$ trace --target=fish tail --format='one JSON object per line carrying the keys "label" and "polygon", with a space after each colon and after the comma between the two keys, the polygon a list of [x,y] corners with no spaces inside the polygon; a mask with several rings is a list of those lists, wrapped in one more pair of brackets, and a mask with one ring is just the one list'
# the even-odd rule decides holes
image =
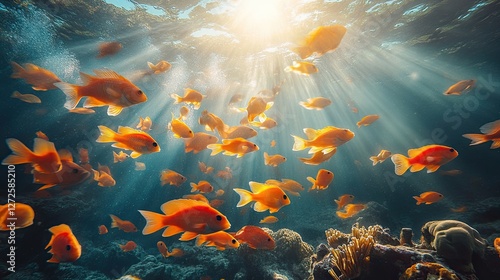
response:
{"label": "fish tail", "polygon": [[312,177],[307,177],[307,180],[313,184],[309,190],[310,191],[316,189],[316,180]]}
{"label": "fish tail", "polygon": [[208,146],[207,144],[207,148],[212,150],[212,151],[210,155],[212,156],[217,154],[223,151],[222,146],[221,144],[209,144]]}
{"label": "fish tail", "polygon": [[371,156],[370,159],[372,161],[373,165],[374,166],[379,162],[377,157],[375,156]]}
{"label": "fish tail", "polygon": [[292,150],[294,151],[298,151],[306,149],[306,140],[301,138],[297,136],[291,135],[292,136],[294,140],[294,144]]}
{"label": "fish tail", "polygon": [[119,161],[118,158],[118,154],[117,153],[113,151],[113,162],[116,163]]}
{"label": "fish tail", "polygon": [[191,182],[190,184],[191,188],[191,192],[194,192],[198,190],[196,183]]}
{"label": "fish tail", "polygon": [[416,201],[416,205],[419,205],[423,203],[423,200],[418,196],[413,196],[413,197]]}
{"label": "fish tail", "polygon": [[338,200],[334,200],[337,205],[337,210],[340,210],[341,209],[340,205],[340,201]]}
{"label": "fish tail", "polygon": [[174,93],[170,95],[172,96],[171,97],[175,100],[174,104],[178,104],[178,103],[182,102],[182,97]]}
{"label": "fish tail", "polygon": [[146,220],[147,223],[142,232],[144,236],[155,232],[161,229],[166,226],[167,226],[164,222],[165,215],[153,212],[142,210],[138,210],[141,214]]}
{"label": "fish tail", "polygon": [[237,205],[237,207],[241,207],[253,201],[253,194],[249,191],[242,189],[236,188],[232,189],[240,196],[240,199]]}
{"label": "fish tail", "polygon": [[269,156],[266,151],[265,153],[264,151],[264,159],[265,165],[269,165]]}
{"label": "fish tail", "polygon": [[340,211],[336,211],[337,216],[343,219],[344,219],[348,218],[348,214],[344,212]]}
{"label": "fish tail", "polygon": [[79,94],[79,90],[80,86],[74,85],[68,83],[62,82],[58,82],[53,84],[64,92],[63,93],[66,95],[66,101],[64,105],[65,108],[69,110],[70,109],[74,109],[77,105],[82,97],[84,97]]}
{"label": "fish tail", "polygon": [[111,129],[103,125],[101,125],[97,127],[99,128],[101,134],[96,141],[97,142],[101,143],[112,142],[116,142],[115,137],[118,134]]}
{"label": "fish tail", "polygon": [[408,169],[411,165],[409,162],[409,159],[403,155],[399,154],[394,154],[396,155],[391,156],[391,159],[395,165],[395,173],[398,175],[403,175]]}
{"label": "fish tail", "polygon": [[118,222],[119,222],[122,220],[117,217],[117,216],[110,214],[111,220],[112,218],[111,228],[115,228],[118,227]]}
{"label": "fish tail", "polygon": [[312,52],[310,48],[306,46],[300,46],[298,47],[292,48],[291,50],[296,53],[303,59],[307,58],[308,57],[312,54]]}
{"label": "fish tail", "polygon": [[462,136],[471,140],[473,141],[469,144],[472,145],[476,145],[487,142],[488,141],[485,136],[486,135],[480,134],[463,134]]}
{"label": "fish tail", "polygon": [[26,72],[24,68],[22,66],[15,62],[11,62],[11,65],[13,69],[13,74],[12,72],[11,78],[22,78],[24,73]]}
{"label": "fish tail", "polygon": [[202,234],[200,234],[196,239],[196,246],[200,246],[207,242],[207,236]]}
{"label": "fish tail", "polygon": [[2,165],[19,164],[29,163],[32,162],[32,158],[34,154],[31,150],[18,140],[13,138],[10,138],[6,140],[8,147],[12,150],[13,154],[8,156],[2,161]]}

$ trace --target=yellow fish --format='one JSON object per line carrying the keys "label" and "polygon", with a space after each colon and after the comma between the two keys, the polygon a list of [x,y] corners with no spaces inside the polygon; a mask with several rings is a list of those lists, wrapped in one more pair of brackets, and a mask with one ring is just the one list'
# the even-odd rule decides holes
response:
{"label": "yellow fish", "polygon": [[310,128],[306,128],[302,131],[308,136],[308,140],[303,139],[297,136],[291,135],[294,139],[293,151],[298,151],[303,150],[307,148],[311,148],[308,153],[311,154],[321,151],[325,154],[331,152],[335,148],[340,146],[351,140],[354,136],[354,133],[349,130],[350,129],[339,128],[332,126],[328,126],[321,129],[317,130]]}
{"label": "yellow fish", "polygon": [[202,99],[206,96],[195,90],[189,88],[185,88],[184,92],[184,96],[182,97],[176,94],[172,94],[171,97],[175,100],[174,104],[177,104],[182,102],[186,103],[191,104],[193,105],[195,110],[199,109],[201,105]]}
{"label": "yellow fish", "polygon": [[322,97],[316,97],[314,98],[308,98],[307,101],[304,102],[304,101],[299,102],[299,105],[309,110],[321,110],[330,105],[332,102],[330,99]]}
{"label": "yellow fish", "polygon": [[328,26],[320,26],[309,32],[302,42],[301,42],[297,48],[291,49],[295,52],[303,59],[304,59],[310,56],[316,52],[318,57],[326,53],[334,50],[340,45],[341,41],[347,30],[344,26],[337,24]]}
{"label": "yellow fish", "polygon": [[259,148],[256,144],[249,141],[243,138],[237,138],[233,139],[223,139],[221,144],[211,144],[206,147],[212,150],[211,156],[212,156],[224,151],[224,155],[241,157],[248,153],[253,152],[259,150]]}
{"label": "yellow fish", "polygon": [[178,119],[175,118],[173,112],[172,114],[172,121],[168,123],[168,129],[172,131],[174,133],[174,137],[179,138],[191,138],[195,135],[194,134],[190,127],[183,122],[180,118]]}
{"label": "yellow fish", "polygon": [[379,163],[381,163],[385,161],[385,160],[391,156],[391,152],[387,150],[381,150],[377,156],[371,156],[370,159],[372,161],[373,165],[374,166]]}
{"label": "yellow fish", "polygon": [[168,184],[176,186],[179,186],[187,180],[188,179],[184,176],[172,170],[166,169],[161,172],[160,180],[161,182],[162,187],[163,186],[168,183]]}
{"label": "yellow fish", "polygon": [[128,150],[132,150],[131,157],[136,158],[144,154],[154,153],[160,151],[160,147],[156,141],[148,134],[145,132],[128,127],[118,126],[118,134],[106,126],[100,125],[98,127],[101,133],[96,142],[101,143],[111,142],[115,142],[112,146],[116,148],[124,149]]}
{"label": "yellow fish", "polygon": [[317,189],[318,190],[323,190],[327,189],[329,185],[332,181],[334,179],[334,175],[331,171],[324,169],[320,169],[317,174],[316,179],[315,179],[311,177],[307,177],[307,180],[311,182],[313,184],[309,190],[309,191]]}
{"label": "yellow fish", "polygon": [[282,207],[290,204],[290,200],[283,190],[277,186],[273,185],[264,184],[252,181],[248,183],[250,184],[251,192],[243,189],[237,188],[232,189],[241,197],[236,207],[241,207],[255,200],[255,203],[253,209],[258,212],[263,212],[267,210],[271,213],[275,213]]}
{"label": "yellow fish", "polygon": [[292,66],[289,66],[284,69],[287,73],[292,71],[299,74],[303,75],[308,76],[311,74],[316,73],[319,71],[317,67],[312,63],[304,61],[294,61]]}
{"label": "yellow fish", "polygon": [[266,152],[264,152],[264,161],[265,165],[276,167],[286,161],[286,158],[280,154],[270,155]]}

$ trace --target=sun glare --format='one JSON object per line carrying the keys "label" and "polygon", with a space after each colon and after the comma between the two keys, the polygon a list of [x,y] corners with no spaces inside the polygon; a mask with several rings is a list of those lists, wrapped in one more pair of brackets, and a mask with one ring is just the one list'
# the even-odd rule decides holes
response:
{"label": "sun glare", "polygon": [[240,0],[235,6],[236,10],[235,17],[235,24],[237,29],[247,35],[251,35],[256,38],[268,38],[276,35],[283,26],[284,20],[282,5],[284,5],[284,0]]}

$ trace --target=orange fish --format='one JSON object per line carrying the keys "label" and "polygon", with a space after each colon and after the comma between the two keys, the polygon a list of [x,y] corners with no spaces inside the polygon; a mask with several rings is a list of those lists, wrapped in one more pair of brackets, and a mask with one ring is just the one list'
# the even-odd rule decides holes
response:
{"label": "orange fish", "polygon": [[47,135],[41,131],[37,131],[36,134],[37,137],[40,138],[45,139],[43,140],[49,141],[49,139]]}
{"label": "orange fish", "polygon": [[210,200],[209,204],[211,207],[218,208],[225,203],[225,201],[220,199],[214,199]]}
{"label": "orange fish", "polygon": [[15,90],[11,96],[11,98],[15,98],[27,103],[41,103],[41,99],[36,96],[32,94],[21,94],[20,92],[16,91]]}
{"label": "orange fish", "polygon": [[267,210],[271,213],[275,213],[282,207],[290,204],[290,200],[283,190],[277,186],[273,185],[264,184],[256,182],[249,182],[251,192],[243,189],[237,188],[232,189],[241,197],[236,207],[241,207],[255,200],[255,203],[253,209],[258,212],[263,212]]}
{"label": "orange fish", "polygon": [[286,158],[283,156],[279,154],[271,155],[267,154],[267,152],[264,152],[264,161],[265,165],[276,167],[286,161]]}
{"label": "orange fish", "polygon": [[410,172],[416,172],[422,170],[425,166],[427,169],[427,173],[435,172],[439,167],[449,162],[458,156],[458,152],[454,149],[450,147],[439,145],[429,145],[414,149],[407,150],[409,158],[397,153],[391,157],[391,159],[395,165],[395,173],[398,175],[402,175],[411,167]]}
{"label": "orange fish", "polygon": [[471,140],[472,141],[470,145],[476,145],[490,141],[492,141],[492,145],[491,145],[490,149],[495,149],[500,147],[500,120],[488,123],[480,127],[481,134],[463,134],[462,136]]}
{"label": "orange fish", "polygon": [[168,71],[171,67],[171,64],[164,60],[160,60],[156,65],[150,62],[147,62],[148,66],[153,72],[153,74],[160,74],[160,73]]}
{"label": "orange fish", "polygon": [[303,186],[299,183],[296,181],[289,179],[283,179],[280,181],[272,179],[270,179],[265,182],[266,184],[275,185],[279,187],[286,192],[292,195],[296,196],[300,196],[299,192],[304,190]]}
{"label": "orange fish", "polygon": [[46,69],[40,67],[36,65],[28,63],[23,65],[25,68],[14,62],[10,62],[13,69],[13,74],[10,76],[13,78],[19,78],[24,79],[26,83],[30,84],[34,90],[40,91],[44,91],[58,88],[53,84],[61,81],[54,73]]}
{"label": "orange fish", "polygon": [[151,118],[149,116],[145,116],[147,117],[145,118],[140,117],[139,123],[137,124],[136,128],[138,128],[143,131],[147,131],[151,130],[152,122]]}
{"label": "orange fish", "polygon": [[180,109],[180,119],[182,120],[186,120],[187,118],[188,113],[189,115],[189,108],[185,106],[182,106]]}
{"label": "orange fish", "polygon": [[500,257],[500,237],[496,237],[498,238],[495,238],[494,243],[494,247],[497,252],[499,255]]}
{"label": "orange fish", "polygon": [[105,166],[98,164],[98,171],[94,170],[94,177],[93,179],[98,182],[98,186],[103,187],[111,187],[116,185],[116,180],[112,177],[111,172],[108,166]]}
{"label": "orange fish", "polygon": [[68,83],[60,82],[54,84],[66,94],[66,102],[63,106],[67,109],[74,109],[82,97],[88,97],[84,104],[85,108],[93,107],[108,106],[107,114],[111,116],[116,116],[120,114],[123,108],[147,101],[147,98],[143,91],[127,79],[111,70],[103,69],[105,70],[93,70],[97,76],[93,76],[80,72],[80,76],[85,85],[73,85]]}
{"label": "orange fish", "polygon": [[332,126],[328,126],[321,129],[317,130],[310,128],[306,128],[302,131],[308,136],[308,140],[303,139],[299,137],[292,135],[294,139],[293,151],[298,151],[303,150],[310,147],[309,154],[313,154],[319,151],[321,151],[326,154],[333,150],[333,149],[342,145],[349,141],[354,137],[354,133],[349,130],[350,129],[339,128]]}
{"label": "orange fish", "polygon": [[132,251],[135,249],[136,249],[137,245],[134,241],[128,241],[126,244],[122,245],[123,244],[118,244],[120,248],[123,252],[127,252]]}
{"label": "orange fish", "polygon": [[91,114],[95,113],[95,110],[88,108],[75,108],[67,110],[71,113],[82,114]]}
{"label": "orange fish", "polygon": [[224,215],[204,202],[187,199],[176,199],[164,203],[160,208],[165,215],[143,210],[138,210],[145,219],[147,223],[142,232],[145,235],[153,233],[167,226],[162,235],[164,237],[169,237],[184,232],[179,240],[185,241],[193,239],[199,234],[206,234],[228,229],[231,225]]}
{"label": "orange fish", "polygon": [[106,226],[105,225],[101,225],[98,227],[98,231],[100,235],[107,234],[108,232],[108,230]]}
{"label": "orange fish", "polygon": [[253,137],[257,135],[257,131],[250,127],[246,125],[240,125],[236,126],[229,127],[224,131],[219,131],[220,136],[224,139],[228,139],[241,138],[248,139]]}
{"label": "orange fish", "polygon": [[289,72],[293,71],[295,73],[307,76],[319,72],[318,68],[312,63],[305,61],[293,61],[293,62],[292,66],[289,66],[284,69],[284,71]]}
{"label": "orange fish", "polygon": [[199,166],[200,171],[206,174],[209,174],[213,172],[214,168],[212,167],[207,166],[205,163],[200,161],[198,166]]}
{"label": "orange fish", "polygon": [[323,162],[327,161],[336,153],[337,149],[335,148],[334,148],[330,151],[326,153],[323,153],[323,151],[318,151],[314,153],[313,154],[310,158],[299,158],[299,160],[306,164],[311,165],[318,165],[322,163]]}
{"label": "orange fish", "polygon": [[178,186],[179,186],[184,183],[187,179],[186,177],[172,170],[166,169],[161,172],[160,180],[162,186],[166,185],[167,183],[171,185]]}
{"label": "orange fish", "polygon": [[385,161],[385,160],[391,156],[391,152],[387,150],[381,150],[377,156],[371,156],[370,159],[372,161],[373,165],[374,166],[379,163],[381,163]]}
{"label": "orange fish", "polygon": [[220,189],[218,190],[217,190],[215,194],[217,198],[218,197],[222,196],[225,192],[224,190]]}
{"label": "orange fish", "polygon": [[316,179],[315,179],[311,177],[307,177],[307,180],[313,184],[309,190],[309,191],[317,189],[318,190],[323,190],[327,189],[329,185],[332,181],[334,179],[334,175],[331,171],[324,169],[320,169],[317,174]]}
{"label": "orange fish", "polygon": [[259,223],[263,223],[270,224],[278,222],[279,219],[277,217],[273,216],[268,216],[266,217],[262,219],[261,219]]}
{"label": "orange fish", "polygon": [[449,87],[443,94],[446,95],[459,95],[466,91],[467,91],[474,87],[476,82],[475,80],[462,80]]}
{"label": "orange fish", "polygon": [[299,105],[309,110],[321,110],[330,105],[332,102],[330,99],[322,97],[316,97],[314,98],[308,98],[307,101],[304,102],[304,101],[299,102]]}
{"label": "orange fish", "polygon": [[379,117],[379,116],[375,114],[373,115],[368,115],[364,117],[358,122],[357,123],[358,128],[362,126],[367,126],[371,124],[380,118]]}
{"label": "orange fish", "polygon": [[241,94],[234,94],[231,98],[228,104],[228,106],[230,106],[241,101],[243,99],[243,95]]}
{"label": "orange fish", "polygon": [[425,204],[431,204],[437,202],[443,198],[443,195],[437,192],[431,191],[420,194],[420,196],[413,196],[413,198],[417,201],[416,204],[416,205]]}
{"label": "orange fish", "polygon": [[117,228],[124,231],[125,232],[129,233],[130,232],[137,232],[137,229],[135,225],[131,222],[126,220],[122,220],[116,216],[111,214],[110,213],[111,220],[112,218],[111,228]]}
{"label": "orange fish", "polygon": [[246,108],[242,108],[238,109],[238,111],[243,112],[247,111],[247,117],[243,119],[240,123],[240,124],[244,124],[252,122],[258,116],[262,114],[273,106],[274,102],[267,102],[261,97],[253,96],[249,101]]}
{"label": "orange fish", "polygon": [[231,179],[233,177],[232,175],[232,171],[229,167],[225,167],[225,169],[223,170],[218,171],[216,175],[218,177],[227,180]]}
{"label": "orange fish", "polygon": [[97,58],[101,58],[107,56],[111,56],[119,52],[122,48],[122,44],[118,42],[114,41],[112,42],[104,42],[99,44],[98,49],[99,53],[97,56]]}
{"label": "orange fish", "polygon": [[73,234],[69,226],[65,224],[60,225],[51,227],[49,230],[52,234],[51,238],[45,249],[52,247],[48,252],[54,255],[46,262],[54,263],[69,262],[73,262],[77,260],[81,255],[81,246],[76,238]]}
{"label": "orange fish", "polygon": [[199,246],[205,245],[206,246],[214,246],[218,250],[223,250],[232,248],[234,249],[239,247],[240,243],[230,234],[226,232],[222,231],[218,231],[210,234],[199,234],[196,241],[196,245]]}
{"label": "orange fish", "polygon": [[40,184],[44,185],[36,191],[47,189],[53,187],[57,185],[64,188],[73,186],[82,183],[90,177],[90,172],[85,169],[81,166],[73,162],[73,158],[71,154],[68,150],[63,150],[58,151],[58,152],[62,165],[62,169],[54,173],[44,173],[34,170],[32,171],[33,177],[33,183]]}
{"label": "orange fish", "polygon": [[100,143],[115,142],[112,147],[128,150],[132,150],[131,157],[136,158],[144,154],[148,154],[158,152],[160,151],[160,146],[150,135],[145,132],[128,127],[118,126],[118,134],[106,126],[100,125],[98,127],[101,133],[96,142]]}
{"label": "orange fish", "polygon": [[276,146],[276,142],[273,138],[273,140],[271,140],[270,145],[271,147],[275,147]]}
{"label": "orange fish", "polygon": [[213,144],[207,145],[207,148],[212,150],[211,155],[212,156],[224,151],[224,155],[232,156],[236,156],[238,158],[242,157],[248,153],[253,152],[259,150],[259,148],[256,144],[249,141],[243,138],[236,138],[232,139],[223,139],[221,144]]}
{"label": "orange fish", "polygon": [[349,194],[346,194],[339,197],[338,200],[334,200],[337,205],[337,210],[339,210],[343,208],[345,206],[353,201],[355,197],[354,196]]}
{"label": "orange fish", "polygon": [[17,202],[14,204],[8,204],[0,205],[0,231],[6,231],[23,228],[27,227],[33,224],[33,222],[35,215],[34,211],[32,207],[23,203]]}
{"label": "orange fish", "polygon": [[199,193],[195,194],[191,194],[183,195],[183,198],[195,200],[204,202],[208,204],[209,203],[208,199],[202,194]]}
{"label": "orange fish", "polygon": [[451,211],[457,213],[462,213],[466,211],[467,211],[467,207],[465,206],[460,206],[462,207],[454,208],[450,208]]}
{"label": "orange fish", "polygon": [[198,184],[194,183],[190,183],[191,188],[192,186],[191,192],[195,192],[208,193],[212,192],[214,188],[213,187],[208,181],[201,180],[203,181],[199,181]]}
{"label": "orange fish", "polygon": [[194,133],[193,137],[185,139],[184,143],[185,145],[185,153],[194,152],[192,153],[196,154],[206,149],[208,145],[217,143],[219,139],[216,136],[202,132],[198,132]]}
{"label": "orange fish", "polygon": [[261,228],[256,226],[248,225],[240,229],[234,236],[239,242],[247,244],[250,248],[260,250],[274,250],[276,245],[274,239],[270,235],[270,234],[265,231]]}
{"label": "orange fish", "polygon": [[182,102],[186,103],[191,104],[193,105],[195,110],[199,109],[201,105],[202,99],[206,97],[206,96],[195,90],[189,88],[185,88],[184,91],[184,96],[182,97],[176,94],[171,94],[171,98],[175,99],[174,105]]}
{"label": "orange fish", "polygon": [[[206,131],[213,131],[217,130],[220,133],[226,130],[227,129],[227,125],[220,118],[214,114],[209,112],[205,109],[201,114],[198,121],[200,125],[204,126]],[[227,138],[222,135],[220,135],[224,138]]]}
{"label": "orange fish", "polygon": [[174,137],[179,138],[191,138],[195,135],[194,134],[190,127],[183,122],[180,118],[178,119],[175,118],[173,112],[172,115],[172,121],[168,123],[168,127],[166,127],[174,133]]}
{"label": "orange fish", "polygon": [[77,151],[79,152],[80,163],[89,163],[89,158],[88,149],[84,148],[81,148]]}
{"label": "orange fish", "polygon": [[343,219],[349,218],[352,217],[363,210],[366,209],[366,204],[347,204],[344,209],[345,211],[346,212],[336,211],[337,216]]}
{"label": "orange fish", "polygon": [[173,257],[180,257],[184,255],[184,251],[178,248],[174,248],[171,252],[169,252],[167,247],[163,241],[158,241],[157,243],[157,247],[160,253],[164,258]]}
{"label": "orange fish", "polygon": [[114,163],[126,161],[125,160],[131,156],[125,153],[126,152],[121,151],[118,153],[117,153],[113,151],[113,161]]}
{"label": "orange fish", "polygon": [[250,125],[257,127],[264,130],[270,129],[277,126],[277,122],[273,119],[269,117],[268,117],[263,113],[258,117],[259,119],[259,121],[254,121],[250,122]]}
{"label": "orange fish", "polygon": [[2,161],[2,165],[13,165],[29,163],[32,165],[35,170],[44,173],[54,173],[60,171],[62,168],[61,160],[55,148],[55,144],[41,138],[34,138],[34,151],[32,151],[21,142],[18,139],[10,138],[5,141],[11,150],[12,150],[13,154],[7,157]]}
{"label": "orange fish", "polygon": [[303,59],[305,59],[310,56],[314,53],[316,53],[318,57],[326,53],[334,50],[340,45],[341,41],[347,30],[344,26],[337,24],[327,26],[320,26],[310,31],[297,48],[291,49],[295,52]]}
{"label": "orange fish", "polygon": [[136,161],[135,163],[135,167],[134,170],[138,171],[142,171],[146,170],[146,166],[145,163]]}

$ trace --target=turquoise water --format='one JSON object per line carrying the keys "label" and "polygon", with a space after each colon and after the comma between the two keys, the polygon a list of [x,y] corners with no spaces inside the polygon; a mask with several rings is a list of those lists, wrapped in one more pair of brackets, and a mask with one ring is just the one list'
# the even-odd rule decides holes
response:
{"label": "turquoise water", "polygon": [[[499,185],[498,150],[489,149],[490,143],[473,146],[461,134],[478,132],[482,125],[499,119],[498,32],[494,28],[498,16],[492,12],[500,8],[497,1],[446,1],[431,3],[423,1],[295,1],[107,1],[76,2],[54,1],[4,1],[0,4],[1,30],[0,80],[4,90],[2,134],[4,138],[16,138],[31,148],[36,131],[43,131],[58,149],[69,149],[78,164],[78,148],[89,149],[90,163],[95,170],[99,164],[109,166],[117,185],[103,189],[91,178],[80,184],[64,189],[57,186],[43,192],[35,192],[41,185],[32,183],[32,177],[21,164],[16,166],[16,201],[30,204],[35,210],[34,225],[17,231],[17,270],[37,272],[36,276],[64,275],[57,266],[45,263],[50,257],[44,248],[50,238],[48,228],[63,223],[69,224],[83,247],[81,260],[62,267],[68,270],[74,266],[112,278],[119,278],[135,263],[149,255],[159,256],[155,243],[163,239],[168,247],[183,247],[187,253],[195,247],[194,241],[180,242],[177,236],[162,239],[160,232],[145,236],[140,233],[146,222],[137,210],[160,212],[161,204],[190,193],[189,183],[207,179],[217,191],[222,188],[224,204],[217,209],[231,221],[230,233],[246,225],[257,225],[269,212],[258,213],[247,206],[236,208],[239,198],[232,188],[249,189],[249,181],[264,182],[269,179],[294,179],[305,188],[300,197],[290,196],[291,203],[274,214],[280,221],[265,226],[274,231],[285,228],[295,231],[313,247],[325,241],[324,231],[330,227],[347,231],[355,221],[363,225],[381,224],[397,235],[401,227],[411,227],[419,238],[419,229],[427,220],[456,219],[470,224],[491,242],[497,235]],[[231,109],[228,102],[237,93],[243,98],[235,107],[244,108],[251,97],[280,85],[280,90],[266,115],[276,120],[277,126],[268,130],[257,129],[258,136],[248,139],[259,146],[259,150],[239,158],[218,154],[211,157],[209,149],[196,154],[184,152],[184,142],[166,129],[173,113],[178,117],[181,104],[174,104],[171,94],[183,95],[185,88],[192,88],[206,95],[197,111],[191,105],[186,123],[195,132],[207,132],[221,138],[218,133],[205,131],[198,121],[203,109],[214,113],[230,126],[238,125],[245,114]],[[65,96],[60,89],[36,92],[23,79],[12,79],[10,61],[36,64],[53,72],[64,82],[82,84],[79,72],[92,73],[94,69],[110,69],[130,79],[148,70],[147,61],[156,63],[164,59],[172,65],[170,70],[133,81],[149,97],[146,102],[126,108],[117,116],[107,116],[106,107],[94,108],[95,113],[87,115],[69,113],[64,106]],[[369,158],[383,149],[407,155],[407,150],[429,144],[445,145],[457,149],[459,156],[433,173],[419,172],[396,176],[390,159],[373,167]],[[120,151],[107,143],[96,143],[100,124],[115,130],[120,126],[135,127],[147,115],[153,120],[151,135],[161,147],[161,151],[113,164],[112,151]],[[301,58],[290,50],[315,27],[340,23],[348,29],[338,48],[330,53],[306,59],[315,64],[319,72],[307,76],[283,70]],[[355,133],[354,138],[340,147],[330,160],[319,165],[305,165],[297,158],[311,156],[305,151],[292,151],[294,135],[305,138],[304,128],[320,129],[326,126],[346,128]],[[235,269],[210,270],[205,263],[183,258],[162,260],[173,267],[203,267],[185,277],[235,278]],[[345,220],[337,218],[334,200],[345,193],[355,195],[354,203],[367,203],[367,210]],[[124,257],[117,251],[114,261],[94,252],[134,240],[140,248],[137,259]],[[307,192],[311,184],[306,178],[315,176],[322,167],[336,174],[327,190]],[[455,82],[475,78],[477,86],[460,96],[446,96],[442,93]],[[188,180],[179,187],[160,184],[160,171],[169,168],[185,176]],[[111,228],[109,213],[133,222],[140,231],[131,234]],[[96,59],[99,42],[118,41],[124,46],[116,55]],[[328,97],[333,103],[322,110],[306,110],[297,103],[316,96]],[[427,191],[440,192],[445,198],[434,204],[416,206],[413,197]],[[15,91],[38,95],[42,104],[30,104],[8,97]],[[287,160],[277,167],[264,165],[263,152],[283,155]],[[358,128],[355,123],[371,113],[381,118],[369,126]],[[206,248],[214,256],[221,254],[233,260],[241,257],[234,252],[221,252]],[[212,174],[203,174],[198,167],[200,160],[215,169]],[[232,178],[227,180],[216,176],[217,171],[232,169]],[[105,224],[111,232],[106,235],[97,235],[97,226]],[[135,160],[146,164],[145,171],[135,171]],[[6,145],[0,145],[3,159],[11,153]],[[441,172],[458,169],[460,174],[451,177]],[[92,261],[109,264],[110,269],[92,265]],[[450,210],[463,206],[467,209],[461,214]],[[91,261],[84,254],[93,250]]]}

